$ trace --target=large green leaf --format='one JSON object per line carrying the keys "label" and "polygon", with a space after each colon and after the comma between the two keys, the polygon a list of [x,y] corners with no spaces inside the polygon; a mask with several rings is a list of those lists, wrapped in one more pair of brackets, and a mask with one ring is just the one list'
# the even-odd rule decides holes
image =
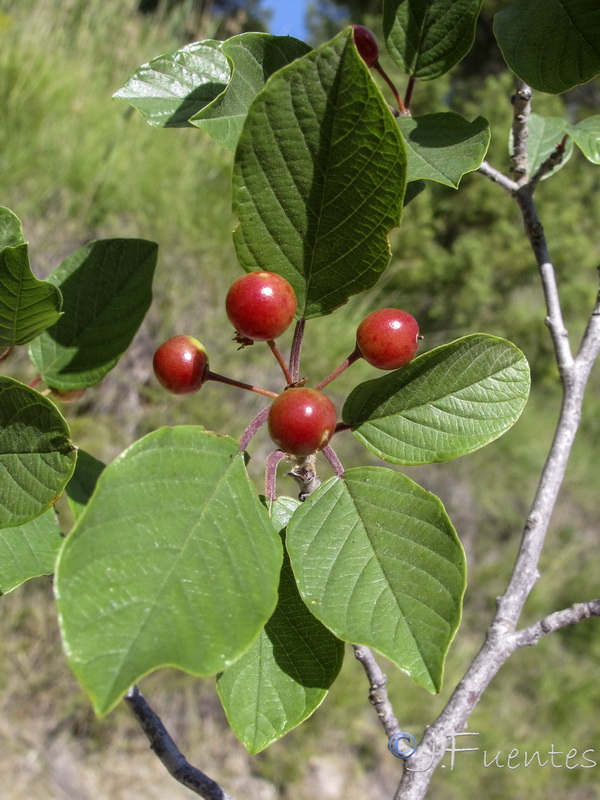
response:
{"label": "large green leaf", "polygon": [[398,118],[398,123],[407,144],[408,168],[408,181],[426,179],[435,181],[457,189],[463,175],[479,168],[485,157],[490,141],[490,132],[489,123],[481,116],[470,122],[454,112],[432,113],[418,118],[404,116]]}
{"label": "large green leaf", "polygon": [[575,125],[567,125],[567,131],[569,135],[580,149],[588,160],[595,164],[600,164],[600,115],[596,115],[587,118]]}
{"label": "large green leaf", "polygon": [[0,207],[0,251],[5,247],[16,247],[25,243],[25,239],[23,235],[22,225],[18,217],[6,207]]}
{"label": "large green leaf", "polygon": [[351,426],[354,434],[369,450],[387,461],[398,464],[422,464],[445,461],[472,452],[497,438],[515,423],[522,411],[528,398],[530,383],[529,367],[524,355],[510,342],[484,334],[474,334],[437,348],[417,358],[406,367],[357,386],[349,396],[342,411],[343,421]]}
{"label": "large green leaf", "polygon": [[43,514],[19,527],[0,529],[0,594],[6,594],[29,579],[43,575],[51,574],[54,570],[57,554],[63,540],[62,535],[57,525],[54,510],[50,509]]}
{"label": "large green leaf", "polygon": [[[567,132],[568,124],[563,118],[553,117],[545,117],[532,113],[529,118],[526,146],[528,162],[528,172],[532,176],[546,159],[552,154]],[[573,141],[567,139],[562,160],[550,173],[546,173],[543,179],[550,177],[567,163],[573,151]],[[511,130],[509,138],[509,153],[513,153],[513,138]]]}
{"label": "large green leaf", "polygon": [[[250,649],[232,666],[219,676],[217,686],[230,726],[251,753],[258,753],[305,720],[322,702],[341,667],[343,656],[343,644],[311,614],[299,594],[286,552],[281,572],[278,604],[273,614]],[[277,528],[284,527],[300,502],[290,498],[280,498],[273,504],[272,518]]]}
{"label": "large green leaf", "polygon": [[287,543],[292,566],[302,597],[313,613],[342,640],[373,647],[409,674],[414,681],[431,691],[440,691],[445,655],[460,621],[462,597],[465,585],[465,561],[462,547],[439,499],[401,474],[385,468],[367,467],[348,470],[343,477],[329,479],[296,510],[288,526]]}
{"label": "large green leaf", "polygon": [[579,84],[587,82],[600,73],[600,6],[596,0],[516,0],[513,4],[496,14],[494,21],[494,31],[506,62],[511,70],[534,89],[550,93],[561,93]]}
{"label": "large green leaf", "polygon": [[0,493],[0,527],[16,527],[40,515],[47,510],[61,493],[74,470],[76,458],[76,452],[70,438],[68,425],[54,404],[35,390],[11,378],[0,376],[0,467],[2,471],[2,489]]}
{"label": "large green leaf", "polygon": [[38,280],[30,270],[27,244],[22,244],[15,247],[8,246],[0,251],[0,349],[12,346],[25,344],[56,322],[60,317],[62,298],[60,290],[47,281]]}
{"label": "large green leaf", "polygon": [[43,378],[52,387],[62,390],[85,388],[97,384],[116,363],[129,346],[152,300],[152,282],[157,256],[157,247],[155,243],[139,239],[107,239],[90,242],[67,258],[49,277],[49,281],[60,288],[63,296],[63,315],[57,323],[46,330],[30,344],[30,357]]}
{"label": "large green leaf", "polygon": [[240,221],[233,237],[240,263],[248,271],[258,268],[280,273],[294,286],[298,299],[298,314],[313,317],[325,315],[346,302],[350,296],[372,287],[390,259],[388,232],[399,223],[406,178],[406,151],[395,121],[356,49],[349,30],[274,74],[251,105],[239,141],[234,165],[233,188],[234,211]]}
{"label": "large green leaf", "polygon": [[138,110],[149,124],[164,127],[191,127],[188,120],[201,109],[211,102],[225,89],[230,77],[230,67],[227,58],[221,51],[221,43],[213,39],[189,44],[174,53],[162,55],[141,66],[120,90],[114,94],[114,98],[127,101]]}
{"label": "large green leaf", "polygon": [[245,33],[229,39],[221,44],[222,53],[228,57],[231,65],[231,79],[225,91],[211,103],[205,106],[191,118],[190,122],[206,131],[218,142],[234,152],[250,104],[256,95],[263,87],[269,76],[292,61],[310,51],[310,47],[299,40],[288,36],[274,36],[263,33]]}
{"label": "large green leaf", "polygon": [[447,72],[467,54],[474,40],[475,26],[483,0],[383,0],[383,22],[385,39],[390,54],[398,66],[407,74],[425,80],[437,78]]}
{"label": "large green leaf", "polygon": [[247,649],[275,608],[282,551],[280,540],[247,475],[243,456],[236,441],[189,426],[161,429],[136,442],[102,472],[93,495],[62,550],[57,570],[56,591],[64,646],[71,667],[90,696],[98,714],[109,711],[133,682],[159,667],[169,665],[200,675],[214,674],[226,668]]}

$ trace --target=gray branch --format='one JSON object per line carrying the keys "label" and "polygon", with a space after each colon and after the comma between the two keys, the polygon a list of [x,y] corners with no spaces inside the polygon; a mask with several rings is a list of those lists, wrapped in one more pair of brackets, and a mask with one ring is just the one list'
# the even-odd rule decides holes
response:
{"label": "gray branch", "polygon": [[527,140],[529,131],[528,126],[531,109],[531,101],[532,93],[530,87],[521,80],[517,78],[515,82],[515,93],[512,98],[513,110],[513,121],[512,130],[513,138],[512,171],[519,185],[526,183],[528,175]]}
{"label": "gray branch", "polygon": [[[408,762],[396,794],[396,800],[422,800],[426,793],[434,770],[443,757],[446,743],[457,733],[462,732],[472,711],[497,672],[515,650],[522,646],[535,643],[540,636],[588,617],[598,615],[600,601],[577,604],[570,609],[557,612],[520,631],[515,630],[525,602],[539,576],[538,568],[540,556],[580,420],[584,393],[592,366],[600,351],[600,293],[590,318],[576,357],[572,355],[569,339],[563,320],[554,270],[549,256],[543,228],[537,214],[533,198],[535,182],[528,182],[525,147],[531,94],[523,83],[517,80],[517,91],[513,101],[515,108],[513,131],[514,148],[513,167],[520,187],[513,194],[519,206],[540,274],[547,307],[547,324],[551,334],[563,388],[563,401],[555,434],[523,532],[520,548],[509,583],[503,595],[498,598],[496,615],[487,633],[485,642],[437,720],[427,728],[415,754]],[[488,170],[479,170],[493,179]]]}
{"label": "gray branch", "polygon": [[593,617],[600,617],[600,598],[591,601],[575,604],[568,608],[553,613],[541,619],[537,622],[515,633],[513,639],[517,647],[530,646],[536,645],[540,638],[548,634]]}
{"label": "gray branch", "polygon": [[200,770],[192,766],[183,755],[166,729],[162,721],[149,705],[136,686],[132,686],[124,699],[149,741],[151,747],[173,778],[196,794],[208,800],[234,800],[219,785]]}
{"label": "gray branch", "polygon": [[387,693],[387,677],[378,664],[370,648],[362,645],[353,645],[354,653],[356,658],[362,665],[370,684],[369,699],[374,708],[389,739],[395,734],[400,732],[400,726],[394,712]]}
{"label": "gray branch", "polygon": [[518,190],[519,186],[516,182],[509,178],[498,170],[491,166],[488,162],[484,161],[478,169],[477,171],[487,177],[492,181],[500,186],[512,195]]}

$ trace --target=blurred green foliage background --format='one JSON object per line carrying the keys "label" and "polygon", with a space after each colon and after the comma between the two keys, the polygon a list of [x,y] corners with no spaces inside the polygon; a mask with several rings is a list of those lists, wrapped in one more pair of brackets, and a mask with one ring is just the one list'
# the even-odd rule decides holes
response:
{"label": "blurred green foliage background", "polygon": [[[201,13],[187,0],[142,16],[133,0],[3,0],[0,22],[0,202],[22,218],[35,272],[41,278],[90,238],[140,235],[160,243],[154,305],[133,346],[111,375],[76,405],[65,407],[75,442],[107,462],[137,437],[163,424],[195,423],[238,437],[264,400],[210,383],[195,397],[166,397],[151,375],[151,353],[166,336],[188,332],[206,344],[214,370],[269,387],[279,384],[278,367],[262,345],[237,351],[223,308],[226,289],[239,272],[231,240],[230,177],[232,157],[196,129],[156,130],[112,96],[138,65],[189,40],[234,34],[260,19],[260,3],[251,4],[252,15]],[[516,206],[502,190],[477,173],[464,178],[458,192],[432,184],[406,208],[401,229],[392,233],[392,262],[376,289],[308,327],[303,354],[304,372],[316,382],[353,350],[355,327],[367,311],[380,305],[403,306],[419,319],[426,349],[478,330],[507,337],[524,350],[532,366],[535,388],[523,418],[501,441],[451,464],[410,469],[408,474],[442,498],[467,550],[469,574],[464,620],[450,653],[444,693],[430,697],[390,668],[389,689],[403,727],[416,735],[440,709],[480,644],[517,552],[520,534],[553,431],[561,399],[540,284]],[[0,777],[10,800],[36,793],[45,798],[190,797],[168,777],[123,709],[97,722],[61,657],[49,580],[34,581],[2,599],[0,619]],[[164,670],[141,684],[190,758],[240,797],[301,799],[316,791],[324,798],[391,797],[400,772],[367,701],[367,684],[349,649],[343,672],[321,709],[305,725],[252,760],[229,733],[212,683]],[[600,750],[598,665],[600,645],[597,622],[591,621],[550,636],[530,650],[518,652],[499,674],[468,724],[479,736],[456,745],[482,749],[459,755],[435,776],[430,795],[441,798],[565,797],[586,800],[598,797],[597,769],[528,766],[513,770],[482,764],[482,752],[528,751]],[[600,441],[600,378],[594,369],[579,437],[541,563],[541,577],[526,607],[525,621],[598,594],[598,445]],[[599,261],[600,171],[576,153],[566,167],[539,186],[538,201],[559,283],[567,325],[576,344],[596,299]],[[508,2],[485,2],[474,52],[445,79],[416,87],[414,113],[451,109],[471,118],[484,115],[493,126],[489,162],[508,173],[511,77],[504,72],[491,32],[492,13]],[[600,88],[597,82],[557,98],[534,94],[534,111],[576,120],[598,111]],[[343,25],[342,3],[312,3],[311,30],[317,42]],[[374,373],[360,361],[331,386],[330,396],[340,406],[352,385]],[[335,445],[345,465],[377,463],[348,436]],[[261,433],[252,444],[250,468],[258,486],[269,443]],[[376,3],[354,3],[351,21],[367,23],[380,32]],[[23,352],[4,366],[15,376],[30,381],[34,375]],[[295,486],[282,475],[279,490],[292,494]]]}

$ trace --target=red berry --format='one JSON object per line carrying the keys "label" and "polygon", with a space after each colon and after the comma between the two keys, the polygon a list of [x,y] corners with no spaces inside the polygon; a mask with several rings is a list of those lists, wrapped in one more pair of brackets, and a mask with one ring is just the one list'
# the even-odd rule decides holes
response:
{"label": "red berry", "polygon": [[226,299],[226,310],[230,321],[240,336],[257,341],[267,341],[277,338],[288,328],[294,317],[297,305],[295,293],[292,287],[286,279],[277,274],[264,271],[259,271],[246,274],[235,281],[229,289]]}
{"label": "red berry", "polygon": [[335,430],[337,418],[334,404],[322,392],[308,388],[293,388],[285,391],[275,399],[269,411],[268,426],[270,435],[278,448],[289,454],[300,456],[309,455],[327,446]]}
{"label": "red berry", "polygon": [[204,380],[208,370],[208,356],[204,347],[197,339],[183,334],[169,339],[159,346],[154,355],[153,364],[155,375],[163,387],[175,394],[186,394],[195,392],[199,390]]}
{"label": "red berry", "polygon": [[405,311],[391,308],[385,308],[373,312],[365,317],[358,327],[357,332],[357,346],[364,359],[373,366],[385,370],[397,369],[406,365],[414,358],[418,347],[419,333],[418,323],[412,315]]}
{"label": "red berry", "polygon": [[377,62],[379,54],[378,43],[377,39],[373,32],[368,28],[362,25],[352,25],[355,45],[359,54],[369,69]]}

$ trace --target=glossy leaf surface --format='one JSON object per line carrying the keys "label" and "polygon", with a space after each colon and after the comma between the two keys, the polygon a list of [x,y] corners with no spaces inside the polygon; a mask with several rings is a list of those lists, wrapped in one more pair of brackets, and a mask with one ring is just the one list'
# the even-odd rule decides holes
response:
{"label": "glossy leaf surface", "polygon": [[0,529],[0,594],[6,594],[31,578],[51,574],[54,570],[57,554],[64,539],[56,523],[54,510],[50,509],[43,514],[19,527]]}
{"label": "glossy leaf surface", "polygon": [[233,177],[233,204],[239,223],[233,238],[241,265],[248,271],[258,268],[280,273],[292,284],[298,299],[298,316],[315,317],[329,313],[347,301],[350,296],[372,287],[390,260],[388,232],[399,223],[406,178],[406,157],[404,145],[392,115],[354,46],[348,30],[276,73],[252,103],[238,144]]}
{"label": "glossy leaf surface", "polygon": [[0,494],[0,527],[16,527],[42,514],[62,492],[75,467],[76,453],[70,438],[68,425],[54,404],[35,390],[11,378],[0,376],[0,468],[2,472],[2,490]]}
{"label": "glossy leaf surface", "polygon": [[469,453],[496,439],[518,420],[528,398],[530,383],[529,366],[523,354],[512,344],[502,339],[481,334],[474,334],[437,348],[420,356],[403,368],[357,386],[349,396],[342,411],[343,421],[351,426],[355,436],[370,451],[389,462],[397,464],[424,464],[449,460]]}
{"label": "glossy leaf surface", "polygon": [[63,390],[84,388],[97,384],[116,363],[129,346],[143,319],[152,299],[152,282],[157,256],[157,247],[155,243],[139,239],[108,239],[90,242],[67,258],[47,279],[61,290],[63,297],[63,315],[57,323],[46,330],[30,344],[30,357],[45,381],[52,387]]}
{"label": "glossy leaf surface", "polygon": [[430,691],[440,691],[445,655],[459,623],[465,582],[465,560],[461,545],[439,499],[401,474],[385,468],[366,467],[349,469],[343,477],[329,479],[297,509],[288,527],[287,543],[292,565],[302,597],[312,612],[340,638],[353,643],[371,646],[409,674],[414,681]]}
{"label": "glossy leaf surface", "polygon": [[109,712],[132,683],[161,666],[170,665],[198,675],[216,674],[234,662],[250,645],[275,608],[281,560],[281,542],[246,473],[243,455],[235,441],[194,427],[161,428],[135,443],[102,472],[92,497],[61,552],[57,570],[56,589],[63,640],[70,665],[91,698],[97,713]]}
{"label": "glossy leaf surface", "polygon": [[238,36],[233,37],[222,43],[221,52],[228,58],[231,65],[231,79],[221,95],[215,98],[213,102],[205,106],[190,119],[191,124],[203,129],[221,144],[234,152],[250,104],[256,95],[263,87],[269,76],[292,61],[310,51],[310,47],[299,40],[288,36],[276,36],[260,33],[245,33]]}
{"label": "glossy leaf surface", "polygon": [[33,275],[30,268],[27,245],[23,244],[15,247],[6,247],[0,251],[0,349],[15,345],[25,344],[59,320],[62,301],[61,292],[51,282],[39,280]]}
{"label": "glossy leaf surface", "polygon": [[461,116],[452,112],[430,114],[420,117],[398,117],[398,124],[407,144],[408,168],[408,180],[429,179],[457,189],[463,175],[479,168],[485,157],[490,141],[490,130],[488,122],[481,116],[470,122]]}
{"label": "glossy leaf surface", "polygon": [[[343,644],[311,614],[299,594],[288,556],[285,552],[281,573],[278,604],[273,614],[249,650],[231,667],[219,676],[217,686],[230,726],[251,753],[258,753],[305,720],[322,702],[341,667],[343,656]],[[293,498],[279,498],[272,506],[272,521],[278,529],[284,527],[295,509],[301,504]]]}
{"label": "glossy leaf surface", "polygon": [[483,0],[383,0],[383,21],[385,40],[391,56],[403,72],[423,80],[434,79],[446,73],[468,53],[474,40],[475,26]]}
{"label": "glossy leaf surface", "polygon": [[127,101],[138,110],[149,124],[162,127],[191,127],[189,119],[213,100],[226,88],[231,72],[229,62],[221,50],[221,43],[214,39],[189,44],[172,54],[164,54],[141,66],[113,97]]}
{"label": "glossy leaf surface", "polygon": [[505,60],[512,71],[533,88],[548,93],[560,93],[590,80],[600,73],[600,6],[596,0],[517,0],[494,16],[494,31]]}

